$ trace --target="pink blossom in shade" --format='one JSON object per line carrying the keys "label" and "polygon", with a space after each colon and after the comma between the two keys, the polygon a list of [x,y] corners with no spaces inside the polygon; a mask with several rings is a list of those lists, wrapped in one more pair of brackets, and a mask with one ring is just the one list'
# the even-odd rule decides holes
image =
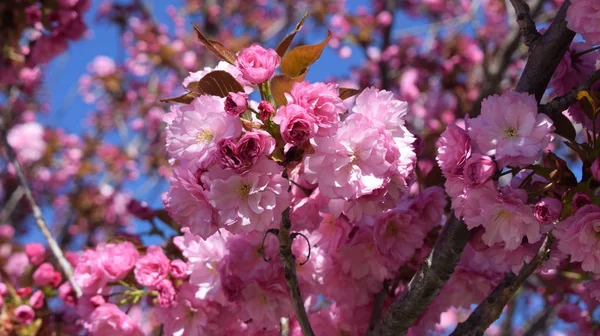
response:
{"label": "pink blossom in shade", "polygon": [[231,115],[237,117],[246,111],[248,107],[248,94],[241,92],[229,92],[224,102],[225,112]]}
{"label": "pink blossom in shade", "polygon": [[589,291],[590,296],[594,298],[595,300],[600,301],[600,279],[595,279],[597,280],[588,281],[584,283],[585,288]]}
{"label": "pink blossom in shade", "polygon": [[270,102],[264,100],[260,102],[258,106],[259,118],[261,121],[265,121],[269,119],[271,116],[275,114],[275,110],[273,106]]}
{"label": "pink blossom in shade", "polygon": [[463,174],[465,183],[468,187],[476,187],[481,185],[487,182],[492,178],[496,171],[496,166],[494,161],[490,157],[476,153],[467,160],[464,166]]}
{"label": "pink blossom in shade", "polygon": [[577,33],[581,34],[584,39],[589,43],[593,45],[600,44],[600,19],[598,13],[600,13],[600,3],[593,0],[572,0],[566,15],[567,27]]}
{"label": "pink blossom in shade", "polygon": [[183,256],[188,260],[187,267],[188,273],[191,276],[187,282],[194,285],[196,297],[203,300],[211,300],[219,302],[224,302],[225,300],[221,286],[221,277],[217,268],[219,264],[226,255],[226,250],[225,245],[229,235],[225,230],[222,234],[217,232],[206,239],[202,239],[194,235],[188,231],[182,236],[174,237],[174,242],[178,248],[182,251]]}
{"label": "pink blossom in shade", "polygon": [[240,51],[237,57],[236,66],[240,71],[246,80],[253,84],[259,84],[269,79],[274,74],[275,69],[279,66],[281,59],[274,49],[265,49],[259,45],[255,44]]}
{"label": "pink blossom in shade", "polygon": [[110,281],[117,281],[123,279],[134,267],[139,257],[139,253],[136,247],[130,242],[124,242],[116,244],[100,244],[96,247],[96,251],[98,252],[100,260],[99,261],[101,266],[107,275],[107,276]]}
{"label": "pink blossom in shade", "polygon": [[172,260],[170,264],[169,272],[173,278],[178,279],[185,279],[188,275],[188,269],[187,264],[183,261],[178,259],[176,260]]}
{"label": "pink blossom in shade", "polygon": [[557,223],[554,233],[558,240],[558,249],[571,257],[571,262],[581,262],[582,270],[600,274],[600,256],[597,252],[600,248],[600,240],[597,233],[600,232],[600,207],[593,205],[585,205],[573,215],[564,220]]}
{"label": "pink blossom in shade", "polygon": [[45,295],[42,291],[38,290],[39,291],[35,291],[30,297],[29,300],[29,304],[30,304],[32,308],[37,309],[41,308],[43,306],[44,302]]}
{"label": "pink blossom in shade", "polygon": [[150,287],[154,287],[161,281],[166,278],[168,274],[170,261],[159,246],[153,245],[148,247],[145,255],[139,258],[135,264],[134,273],[137,282],[144,286]]}
{"label": "pink blossom in shade", "polygon": [[168,308],[174,305],[175,302],[176,292],[171,281],[166,279],[165,279],[156,284],[155,288],[158,293],[158,301],[160,306],[164,308]]}
{"label": "pink blossom in shade", "polygon": [[314,119],[314,123],[318,128],[316,136],[330,136],[336,133],[339,123],[339,115],[346,112],[346,108],[339,96],[338,84],[327,84],[320,82],[311,84],[307,81],[294,84],[290,92],[291,101],[287,102],[299,105],[307,109]]}
{"label": "pink blossom in shade", "polygon": [[58,287],[58,295],[65,304],[69,306],[74,306],[77,300],[76,295],[76,294],[71,286],[68,282],[64,282],[63,284]]}
{"label": "pink blossom in shade", "polygon": [[471,137],[477,144],[480,150],[487,155],[494,155],[499,167],[504,167],[508,165],[519,167],[525,166],[534,162],[539,158],[541,153],[553,138],[552,134],[554,127],[550,118],[537,112],[537,101],[533,95],[509,91],[500,96],[494,95],[482,100],[481,115],[476,118],[470,120],[468,130]]}
{"label": "pink blossom in shade", "polygon": [[321,192],[325,197],[349,200],[368,194],[389,184],[392,174],[397,168],[397,161],[400,155],[389,134],[380,128],[373,125],[367,117],[360,114],[354,114],[346,119],[334,137],[313,139],[314,154],[306,155],[304,159],[305,175],[309,183],[318,183]]}
{"label": "pink blossom in shade", "polygon": [[42,13],[39,7],[35,5],[29,5],[25,10],[25,20],[27,24],[32,25],[37,24],[35,23],[41,22],[40,21],[42,17]]}
{"label": "pink blossom in shade", "polygon": [[52,265],[48,263],[44,263],[36,268],[32,276],[34,284],[39,287],[50,285],[54,282],[55,274],[56,271]]}
{"label": "pink blossom in shade", "polygon": [[84,294],[96,294],[101,291],[108,282],[108,278],[100,263],[100,256],[95,250],[87,250],[79,256],[77,264],[74,271],[74,280],[81,289]]}
{"label": "pink blossom in shade", "polygon": [[30,163],[39,160],[45,152],[47,145],[43,137],[44,135],[44,128],[38,122],[28,122],[26,123],[18,124],[14,126],[8,131],[7,138],[8,142],[14,149],[20,162],[25,163]]}
{"label": "pink blossom in shade", "polygon": [[389,211],[376,220],[373,230],[374,240],[377,247],[382,255],[390,258],[390,266],[395,265],[400,265],[411,259],[416,249],[422,247],[427,233],[426,227],[421,226],[417,217],[417,213],[412,211],[406,207],[402,208],[393,209]]}
{"label": "pink blossom in shade", "polygon": [[543,198],[536,204],[534,210],[534,214],[536,218],[539,222],[544,224],[548,224],[552,223],[559,218],[562,213],[562,202],[555,198]]}
{"label": "pink blossom in shade", "polygon": [[84,324],[85,329],[93,336],[109,335],[120,336],[142,336],[143,333],[138,324],[127,316],[119,307],[111,303],[106,303],[95,308]]}
{"label": "pink blossom in shade", "polygon": [[577,42],[573,42],[559,64],[548,87],[553,89],[552,95],[557,96],[563,95],[571,91],[574,87],[579,85],[587,79],[588,75],[596,70],[596,61],[598,57],[597,51],[589,52],[584,55],[576,56],[575,55],[590,49],[594,46],[587,43]]}
{"label": "pink blossom in shade", "polygon": [[280,125],[280,131],[283,139],[286,143],[299,145],[313,137],[314,137],[318,129],[318,127],[313,117],[306,108],[296,104],[288,104],[279,108],[276,115],[272,119],[274,122]]}
{"label": "pink blossom in shade", "polygon": [[31,307],[27,305],[20,305],[15,309],[14,314],[15,317],[18,322],[25,325],[28,325],[32,324],[35,318],[35,313]]}
{"label": "pink blossom in shade", "polygon": [[315,237],[315,244],[324,249],[330,251],[334,251],[347,242],[350,233],[352,229],[352,225],[345,216],[336,217],[330,214],[323,214],[323,219],[320,223],[318,229],[313,234]]}
{"label": "pink blossom in shade", "polygon": [[415,212],[417,215],[419,225],[423,226],[423,229],[427,232],[439,225],[442,224],[442,220],[447,201],[444,189],[440,187],[428,187],[423,190],[412,199],[409,206],[410,210]]}
{"label": "pink blossom in shade", "polygon": [[593,176],[595,180],[600,181],[600,158],[597,158],[593,163],[591,167],[592,175]]}
{"label": "pink blossom in shade", "polygon": [[217,146],[218,141],[223,138],[240,136],[241,130],[241,121],[237,118],[224,113],[224,99],[213,96],[204,95],[194,99],[190,105],[171,106],[171,112],[166,114],[163,120],[167,123],[166,134],[166,148],[170,156],[186,166],[205,167],[212,163]]}
{"label": "pink blossom in shade", "polygon": [[95,57],[91,64],[89,64],[88,69],[94,75],[101,78],[110,76],[117,71],[117,67],[113,59],[107,56],[100,55]]}
{"label": "pink blossom in shade", "polygon": [[188,227],[193,233],[205,238],[211,236],[218,228],[216,219],[214,217],[213,209],[206,199],[204,188],[198,182],[197,178],[192,172],[185,168],[181,167],[175,167],[173,171],[173,175],[170,179],[170,186],[168,192],[162,196],[165,208],[173,219],[184,227]]}
{"label": "pink blossom in shade", "polygon": [[574,212],[575,211],[576,212],[583,207],[589,204],[592,204],[592,200],[591,200],[590,196],[585,193],[581,192],[576,192],[573,197],[571,204]]}
{"label": "pink blossom in shade", "polygon": [[43,244],[37,243],[30,243],[26,244],[24,249],[27,256],[32,264],[37,265],[41,264],[44,261],[45,257],[45,247]]}
{"label": "pink blossom in shade", "polygon": [[455,124],[449,124],[446,129],[441,135],[438,141],[437,146],[438,150],[437,161],[441,169],[446,175],[451,174],[462,174],[462,170],[467,160],[471,155],[471,140],[467,132]]}
{"label": "pink blossom in shade", "polygon": [[289,204],[288,186],[289,182],[281,176],[282,168],[273,161],[264,157],[252,166],[250,170],[242,175],[223,175],[219,178],[215,177],[220,174],[218,170],[209,172],[208,177],[211,187],[208,197],[209,202],[218,212],[222,225],[228,230],[235,232],[262,231],[280,222],[281,213]]}
{"label": "pink blossom in shade", "polygon": [[280,316],[288,316],[293,313],[293,308],[290,296],[283,295],[288,291],[285,283],[274,283],[265,285],[261,285],[256,282],[252,282],[243,289],[241,293],[240,304],[241,310],[240,315],[242,319],[246,321],[251,319],[253,324],[260,329],[264,328],[269,329],[273,328],[279,325]]}
{"label": "pink blossom in shade", "polygon": [[305,197],[292,203],[290,216],[291,220],[293,224],[294,230],[298,231],[305,230],[312,231],[317,228],[323,219],[322,215],[319,211],[319,202],[315,198],[311,197]]}

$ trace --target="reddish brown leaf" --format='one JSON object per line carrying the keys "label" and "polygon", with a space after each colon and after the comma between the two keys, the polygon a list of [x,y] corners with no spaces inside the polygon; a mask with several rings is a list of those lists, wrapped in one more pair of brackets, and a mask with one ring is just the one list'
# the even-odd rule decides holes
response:
{"label": "reddish brown leaf", "polygon": [[343,88],[343,87],[339,89],[339,97],[343,100],[347,99],[356,95],[357,95],[362,92],[362,90],[350,88]]}
{"label": "reddish brown leaf", "polygon": [[192,92],[187,92],[182,95],[177,97],[164,99],[161,99],[160,102],[169,103],[173,103],[190,104],[198,95]]}
{"label": "reddish brown leaf", "polygon": [[202,44],[217,56],[221,59],[231,64],[235,64],[237,58],[235,54],[230,50],[219,42],[214,40],[210,40],[205,37],[202,33],[200,29],[197,25],[193,24],[193,26],[196,31],[198,38]]}
{"label": "reddish brown leaf", "polygon": [[282,57],[281,66],[282,73],[290,77],[294,78],[299,76],[305,72],[309,66],[316,62],[321,55],[323,50],[327,45],[331,37],[331,33],[329,30],[327,36],[323,41],[316,44],[299,46],[293,49]]}
{"label": "reddish brown leaf", "polygon": [[226,97],[229,92],[242,92],[244,91],[243,87],[232,75],[225,71],[217,70],[211,72],[206,75],[199,81],[190,83],[187,88],[192,92],[198,95],[210,95],[222,97]]}
{"label": "reddish brown leaf", "polygon": [[302,27],[305,21],[308,16],[308,12],[305,12],[304,16],[302,18],[296,26],[295,29],[280,42],[276,49],[277,53],[280,57],[283,57],[291,44],[295,36]]}

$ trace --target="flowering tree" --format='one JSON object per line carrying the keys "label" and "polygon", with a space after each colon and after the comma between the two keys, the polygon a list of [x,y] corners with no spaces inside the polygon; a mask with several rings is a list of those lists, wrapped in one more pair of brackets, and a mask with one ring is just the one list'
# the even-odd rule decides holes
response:
{"label": "flowering tree", "polygon": [[[42,98],[45,65],[85,34],[84,14],[91,6],[87,0],[28,1],[0,3],[0,31],[0,66],[2,163],[0,193],[0,335],[233,335],[538,335],[599,335],[600,275],[600,149],[598,124],[600,71],[596,69],[600,39],[600,5],[596,0],[426,1],[372,1],[370,8],[349,9],[345,2],[187,1],[183,9],[167,8],[171,23],[159,23],[144,2],[102,3],[97,10],[99,20],[118,27],[127,57],[120,62],[98,55],[78,82],[80,95],[92,108],[82,135],[44,126],[35,114],[49,111]],[[314,81],[311,70],[328,47],[342,60],[360,52],[361,64],[342,77]],[[426,22],[423,26],[400,28],[398,23],[407,17]],[[38,242],[18,243],[33,232],[42,232]],[[152,195],[162,193],[159,205],[148,205]],[[297,43],[317,36],[320,41]]]}

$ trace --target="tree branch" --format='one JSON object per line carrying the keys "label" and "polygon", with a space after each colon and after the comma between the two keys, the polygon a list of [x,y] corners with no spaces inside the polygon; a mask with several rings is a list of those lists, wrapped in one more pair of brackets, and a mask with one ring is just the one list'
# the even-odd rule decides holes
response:
{"label": "tree branch", "polygon": [[407,291],[395,300],[382,319],[370,334],[375,336],[404,335],[409,327],[414,323],[431,302],[438,294],[441,288],[451,276],[466,244],[469,236],[466,225],[452,213],[442,231],[433,249],[427,258],[421,265],[418,271],[409,283]]}
{"label": "tree branch", "polygon": [[544,310],[534,317],[526,331],[522,336],[534,336],[545,331],[551,323],[554,307],[552,306],[548,306]]}
{"label": "tree branch", "polygon": [[57,261],[61,269],[70,283],[78,298],[82,295],[81,290],[74,280],[73,275],[73,269],[71,265],[66,259],[60,247],[52,235],[42,215],[41,211],[36,202],[29,187],[22,167],[13,148],[8,143],[6,127],[4,123],[4,119],[2,115],[0,115],[0,137],[3,145],[4,145],[6,154],[9,160],[13,165],[24,190],[24,195],[30,204],[35,220],[35,222],[47,242],[50,249]]}
{"label": "tree branch", "polygon": [[540,107],[540,112],[552,117],[557,114],[563,114],[561,113],[572,105],[577,102],[577,97],[579,92],[585,90],[589,90],[596,82],[600,80],[600,70],[597,70],[588,77],[582,84],[578,86],[573,88],[570,92],[565,95],[555,98],[551,101],[545,104]]}
{"label": "tree branch", "polygon": [[488,296],[484,301],[480,303],[467,320],[459,324],[450,336],[482,336],[489,326],[500,317],[504,307],[526,280],[549,256],[554,238],[550,232],[546,237],[534,259],[522,268],[517,276],[511,271],[494,290]]}
{"label": "tree branch", "polygon": [[511,3],[515,10],[517,23],[518,23],[520,32],[524,39],[524,43],[527,47],[532,48],[535,46],[540,39],[541,35],[537,30],[535,22],[532,18],[530,11],[529,5],[523,0],[510,0]]}
{"label": "tree branch", "polygon": [[517,85],[516,91],[521,92],[528,92],[534,94],[539,103],[553,75],[556,68],[564,56],[570,45],[576,33],[567,28],[567,23],[565,19],[567,10],[570,5],[570,0],[566,0],[559,10],[555,18],[549,27],[532,49],[523,73]]}
{"label": "tree branch", "polygon": [[284,267],[284,276],[293,300],[294,309],[297,321],[301,327],[302,332],[304,336],[314,336],[314,333],[311,327],[308,316],[305,309],[303,300],[300,291],[296,271],[296,259],[291,250],[293,238],[290,233],[291,229],[290,210],[288,206],[283,212],[280,227],[278,234],[280,259]]}

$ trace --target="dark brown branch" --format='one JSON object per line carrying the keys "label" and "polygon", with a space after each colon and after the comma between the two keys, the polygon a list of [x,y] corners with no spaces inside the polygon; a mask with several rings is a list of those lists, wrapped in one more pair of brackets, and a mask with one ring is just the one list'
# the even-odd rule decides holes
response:
{"label": "dark brown branch", "polygon": [[391,283],[391,279],[387,279],[383,282],[383,286],[380,292],[375,295],[375,298],[371,316],[369,326],[369,331],[373,330],[381,318],[382,310],[385,299],[388,295],[389,289]]}
{"label": "dark brown branch", "polygon": [[536,27],[535,21],[532,18],[530,11],[529,5],[523,0],[510,0],[511,3],[515,10],[516,15],[516,19],[519,26],[520,32],[524,39],[524,43],[527,47],[532,48],[539,40],[541,36]]}
{"label": "dark brown branch", "polygon": [[81,290],[74,280],[73,275],[73,269],[71,265],[65,257],[60,247],[54,238],[44,219],[40,209],[37,204],[28,185],[23,168],[17,158],[17,156],[12,147],[8,142],[7,135],[7,131],[2,114],[0,117],[0,140],[5,150],[7,157],[12,164],[23,188],[24,194],[31,207],[35,221],[35,223],[46,240],[50,250],[56,259],[60,268],[71,285],[78,298],[82,295]]}
{"label": "dark brown branch", "polygon": [[600,80],[600,70],[598,70],[591,75],[580,85],[573,88],[570,92],[565,95],[555,98],[551,101],[545,104],[540,107],[540,112],[545,114],[551,117],[557,114],[561,114],[565,110],[575,103],[577,102],[577,97],[579,92],[585,90],[589,90],[596,82]]}
{"label": "dark brown branch", "polygon": [[559,10],[555,18],[549,27],[532,49],[523,73],[517,85],[516,91],[521,92],[528,92],[535,95],[538,102],[540,101],[553,75],[555,70],[567,51],[576,33],[567,28],[567,23],[565,19],[567,10],[570,5],[570,0],[566,0]]}
{"label": "dark brown branch", "polygon": [[293,237],[290,233],[291,229],[290,210],[288,206],[283,212],[280,228],[278,234],[280,259],[284,267],[284,276],[293,300],[294,309],[296,318],[304,336],[314,336],[314,333],[312,329],[304,306],[304,302],[301,295],[296,272],[296,259],[291,250]]}
{"label": "dark brown branch", "polygon": [[[382,29],[382,39],[381,52],[383,52],[390,46],[391,40],[391,36],[392,28],[394,24],[395,14],[394,16],[396,1],[392,0],[385,0],[385,6],[384,10],[389,12],[391,16],[391,20],[390,24]],[[383,58],[379,62],[379,66],[381,81],[381,89],[390,90],[390,72],[388,62],[383,60]]]}
{"label": "dark brown branch", "polygon": [[530,275],[545,261],[548,259],[554,238],[551,233],[546,236],[535,258],[529,263],[522,268],[518,275],[510,272],[501,282],[475,310],[471,314],[467,320],[459,324],[450,336],[482,336],[489,326],[500,317],[504,307]]}
{"label": "dark brown branch", "polygon": [[370,334],[378,336],[399,335],[404,335],[408,329],[418,318],[436,296],[452,274],[466,244],[469,236],[466,225],[452,213],[442,231],[432,251],[421,265],[418,271],[411,280],[405,293],[396,299],[376,327]]}

